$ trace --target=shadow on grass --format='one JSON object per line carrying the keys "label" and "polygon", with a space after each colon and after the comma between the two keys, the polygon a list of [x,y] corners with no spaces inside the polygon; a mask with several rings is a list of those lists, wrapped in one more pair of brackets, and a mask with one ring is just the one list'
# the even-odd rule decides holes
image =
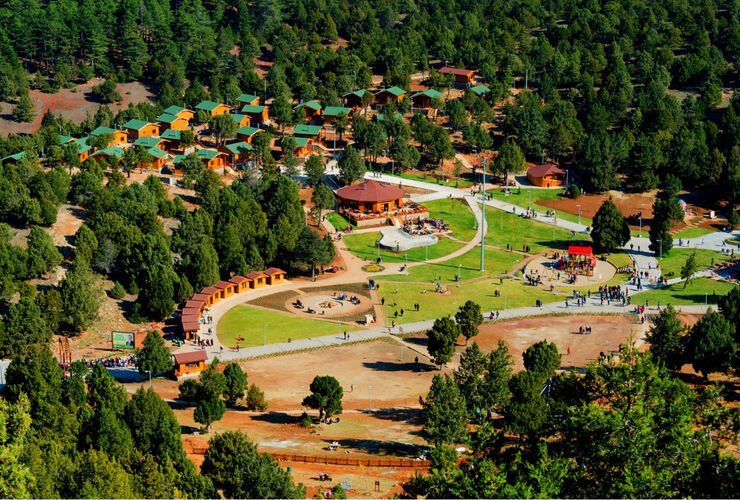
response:
{"label": "shadow on grass", "polygon": [[378,361],[376,362],[364,362],[363,366],[370,369],[378,371],[391,372],[409,371],[410,372],[427,372],[436,370],[437,368],[422,362],[418,363],[412,362],[397,362],[399,363],[392,362]]}
{"label": "shadow on grass", "polygon": [[251,416],[252,420],[276,424],[285,424],[296,423],[300,417],[281,412],[272,411]]}
{"label": "shadow on grass", "polygon": [[326,439],[327,447],[332,441],[337,441],[340,446],[340,450],[354,449],[360,452],[376,455],[389,455],[389,457],[411,458],[415,457],[420,447],[416,445],[394,441],[365,440],[363,439]]}
{"label": "shadow on grass", "polygon": [[[420,408],[407,408],[391,408],[378,410],[372,413],[372,416],[378,419],[405,423],[413,425],[422,425],[424,422],[423,418],[424,414],[423,410]],[[412,432],[412,434],[421,434]]]}

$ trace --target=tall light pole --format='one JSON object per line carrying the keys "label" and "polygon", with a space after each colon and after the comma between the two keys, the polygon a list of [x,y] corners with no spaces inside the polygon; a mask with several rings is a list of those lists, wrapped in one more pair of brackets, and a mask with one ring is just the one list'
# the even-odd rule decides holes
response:
{"label": "tall light pole", "polygon": [[481,250],[480,267],[480,271],[483,272],[485,267],[484,262],[485,256],[484,252],[485,248],[485,244],[484,240],[486,223],[485,219],[486,199],[486,193],[485,189],[486,183],[486,172],[488,160],[484,159],[482,163],[482,168],[483,172],[482,177],[482,190],[483,200],[481,216],[481,223],[480,227],[481,231]]}
{"label": "tall light pole", "polygon": [[581,222],[581,205],[579,204],[577,204],[578,210],[579,210],[578,215],[578,223],[580,226]]}
{"label": "tall light pole", "polygon": [[642,237],[641,234],[641,215],[639,218],[639,235],[640,239]]}
{"label": "tall light pole", "polygon": [[373,386],[369,385],[369,411],[372,411],[372,387]]}
{"label": "tall light pole", "polygon": [[263,324],[263,345],[266,345],[266,329],[267,325],[265,324]]}
{"label": "tall light pole", "polygon": [[152,375],[151,370],[145,370],[146,374],[147,372],[149,376],[149,387],[151,390],[152,386]]}
{"label": "tall light pole", "polygon": [[461,265],[460,263],[458,267],[457,280],[457,285],[459,289],[461,285]]}
{"label": "tall light pole", "polygon": [[477,149],[473,149],[475,157],[475,161],[473,167],[473,169],[475,169],[477,165]]}

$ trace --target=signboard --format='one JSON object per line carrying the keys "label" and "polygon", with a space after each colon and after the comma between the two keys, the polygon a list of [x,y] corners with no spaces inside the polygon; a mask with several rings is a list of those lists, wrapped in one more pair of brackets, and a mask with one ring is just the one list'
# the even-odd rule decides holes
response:
{"label": "signboard", "polygon": [[115,349],[135,349],[135,334],[132,332],[117,332],[113,331],[112,334],[112,347]]}

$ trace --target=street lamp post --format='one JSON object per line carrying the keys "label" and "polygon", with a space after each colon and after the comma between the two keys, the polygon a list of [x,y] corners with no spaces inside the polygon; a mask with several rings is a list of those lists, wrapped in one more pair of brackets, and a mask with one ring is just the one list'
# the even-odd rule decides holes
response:
{"label": "street lamp post", "polygon": [[263,345],[266,345],[266,324],[264,324],[263,327]]}
{"label": "street lamp post", "polygon": [[457,280],[457,285],[459,289],[461,285],[461,265],[460,263],[458,267]]}
{"label": "street lamp post", "polygon": [[482,195],[483,200],[481,216],[481,222],[480,226],[481,232],[481,247],[480,270],[482,273],[484,270],[484,260],[485,256],[484,252],[485,248],[485,240],[484,242],[486,224],[485,220],[486,210],[486,193],[485,189],[486,185],[486,180],[487,158],[482,163],[482,168],[483,172],[482,177]]}
{"label": "street lamp post", "polygon": [[473,169],[475,169],[477,165],[477,149],[474,149],[475,161],[473,167]]}
{"label": "street lamp post", "polygon": [[372,411],[372,387],[373,386],[369,385],[369,411]]}
{"label": "street lamp post", "polygon": [[377,251],[377,255],[378,259],[380,258],[379,247],[379,242],[381,240],[378,240],[377,242],[376,240]]}
{"label": "street lamp post", "polygon": [[152,375],[151,370],[144,370],[148,373],[149,377],[149,384],[150,390],[152,387]]}
{"label": "street lamp post", "polygon": [[578,215],[578,223],[580,226],[581,222],[581,205],[579,204],[577,204],[578,210],[579,210]]}
{"label": "street lamp post", "polygon": [[640,239],[642,237],[641,232],[641,215],[639,218],[639,235]]}
{"label": "street lamp post", "polygon": [[531,202],[532,204],[531,199],[532,193],[533,192],[529,191],[529,202],[528,209],[531,210]]}

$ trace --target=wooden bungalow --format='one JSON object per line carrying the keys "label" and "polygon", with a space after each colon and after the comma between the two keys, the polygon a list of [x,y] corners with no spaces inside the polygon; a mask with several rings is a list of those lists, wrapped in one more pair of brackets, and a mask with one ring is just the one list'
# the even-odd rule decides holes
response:
{"label": "wooden bungalow", "polygon": [[396,86],[392,86],[394,87],[386,88],[381,90],[375,94],[375,100],[376,104],[381,105],[389,103],[398,104],[401,102],[407,93],[406,91]]}
{"label": "wooden bungalow", "polygon": [[158,171],[162,169],[168,157],[167,152],[162,149],[155,147],[146,149],[146,152],[152,157],[151,161],[143,162],[138,166],[141,168],[148,168],[153,169]]}
{"label": "wooden bungalow", "polygon": [[148,136],[144,137],[140,137],[134,142],[134,146],[141,147],[146,149],[153,148],[158,148],[164,150],[165,146],[165,140],[158,136]]}
{"label": "wooden bungalow", "polygon": [[[312,139],[305,137],[292,137],[295,141],[297,146],[293,154],[297,157],[304,157],[309,155],[311,151]],[[286,136],[281,143],[281,147],[287,138]],[[283,155],[287,153],[287,151],[282,151]]]}
{"label": "wooden bungalow", "polygon": [[344,97],[345,102],[345,106],[352,108],[362,108],[362,99],[369,91],[365,89],[360,89],[347,94]]}
{"label": "wooden bungalow", "polygon": [[[384,114],[378,114],[376,115],[375,116],[375,120],[378,122],[383,122],[386,118]],[[402,113],[397,112],[392,116],[397,120],[401,120],[404,118],[403,117]]]}
{"label": "wooden bungalow", "polygon": [[90,156],[94,158],[96,157],[98,158],[103,157],[107,158],[110,163],[117,163],[124,155],[124,151],[119,147],[115,146],[111,146],[97,151]]}
{"label": "wooden bungalow", "polygon": [[313,118],[321,116],[322,112],[322,107],[320,103],[316,100],[311,100],[313,101],[304,102],[294,107],[294,109],[302,108],[305,113],[306,119],[310,122]]}
{"label": "wooden bungalow", "polygon": [[247,143],[251,145],[253,137],[262,130],[260,129],[249,126],[238,128],[237,133],[237,141],[242,141]]}
{"label": "wooden bungalow", "polygon": [[173,115],[166,113],[160,114],[162,115],[157,116],[157,120],[160,124],[162,130],[172,129],[175,130],[184,130],[188,128],[188,120],[185,118],[177,115]]}
{"label": "wooden bungalow", "polygon": [[236,102],[238,102],[241,106],[246,105],[259,105],[259,98],[257,95],[249,94],[242,94],[236,98]]}
{"label": "wooden bungalow", "polygon": [[11,155],[9,155],[0,159],[0,164],[15,164],[27,155],[25,151],[22,151]]}
{"label": "wooden bungalow", "polygon": [[83,162],[88,159],[91,153],[92,147],[88,143],[88,138],[80,138],[82,139],[77,139],[71,142],[75,145],[77,149],[78,161]]}
{"label": "wooden bungalow", "polygon": [[249,126],[251,122],[249,116],[245,114],[231,113],[230,115],[236,124],[237,128],[246,127],[244,126]]}
{"label": "wooden bungalow", "polygon": [[160,136],[159,125],[136,119],[131,119],[123,126],[131,139],[135,140],[141,137],[154,136]]}
{"label": "wooden bungalow", "polygon": [[61,134],[58,134],[57,139],[57,144],[61,146],[65,145],[66,144],[75,140],[73,137]]}
{"label": "wooden bungalow", "polygon": [[434,89],[428,89],[424,91],[418,92],[411,97],[412,104],[412,108],[425,109],[431,108],[432,100],[441,100],[445,95]]}
{"label": "wooden bungalow", "polygon": [[227,155],[226,161],[231,164],[242,163],[248,160],[253,149],[251,145],[244,141],[234,143],[225,145],[218,149]]}
{"label": "wooden bungalow", "polygon": [[241,114],[246,114],[249,118],[251,123],[263,123],[267,122],[269,118],[268,107],[264,105],[253,105],[249,104],[244,106],[241,110]]}
{"label": "wooden bungalow", "polygon": [[[207,293],[204,293],[204,291],[202,291],[199,293],[194,294],[191,300],[195,300],[202,301],[208,305],[212,304],[211,303],[211,295]],[[191,310],[193,309],[190,309],[186,307],[186,309]]]}
{"label": "wooden bungalow", "polygon": [[490,93],[490,88],[485,85],[481,84],[482,85],[477,85],[470,88],[470,92],[471,91],[480,97],[483,97]]}
{"label": "wooden bungalow", "polygon": [[552,187],[561,186],[565,184],[567,175],[565,171],[554,164],[550,163],[532,166],[527,171],[527,180],[534,185],[547,188]]}
{"label": "wooden bungalow", "polygon": [[267,280],[269,285],[273,285],[283,283],[285,279],[286,272],[278,268],[274,267],[270,267],[264,271],[264,274],[267,275]]}
{"label": "wooden bungalow", "polygon": [[211,118],[223,114],[230,112],[230,107],[225,104],[220,103],[207,100],[204,100],[194,107],[196,110],[203,111],[207,112]]}
{"label": "wooden bungalow", "polygon": [[222,300],[228,298],[232,296],[236,293],[236,285],[228,281],[221,280],[217,282],[214,286],[214,288],[218,289],[218,292]]}
{"label": "wooden bungalow", "polygon": [[236,293],[243,293],[251,288],[251,280],[244,276],[237,275],[232,277],[229,281],[236,286]]}
{"label": "wooden bungalow", "polygon": [[192,339],[199,331],[201,326],[197,318],[187,318],[183,317],[181,320],[181,324],[184,335],[186,339]]}
{"label": "wooden bungalow", "polygon": [[173,105],[165,109],[164,113],[177,116],[183,118],[188,122],[192,121],[195,116],[195,111],[179,106]]}
{"label": "wooden bungalow", "polygon": [[162,132],[161,139],[165,140],[164,147],[166,151],[171,152],[176,149],[180,149],[181,133],[182,131],[178,130],[169,129]]}
{"label": "wooden bungalow", "polygon": [[181,316],[183,318],[194,317],[196,320],[201,317],[201,315],[202,311],[200,309],[196,308],[191,308],[185,307],[182,309]]}
{"label": "wooden bungalow", "polygon": [[205,308],[207,304],[205,301],[201,300],[195,300],[191,299],[191,300],[186,301],[185,308],[195,308],[201,311],[203,311]]}
{"label": "wooden bungalow", "polygon": [[207,354],[205,350],[198,350],[190,352],[173,354],[174,364],[174,373],[177,378],[202,372],[206,368]]}
{"label": "wooden bungalow", "polygon": [[207,286],[201,290],[200,294],[209,297],[206,301],[208,305],[212,305],[220,301],[221,297],[218,289],[212,286]]}
{"label": "wooden bungalow", "polygon": [[98,127],[90,133],[91,136],[98,137],[106,133],[113,134],[113,140],[108,144],[104,147],[117,146],[121,146],[127,143],[128,137],[127,133],[122,130],[114,129],[107,127],[100,126]]}
{"label": "wooden bungalow", "polygon": [[437,72],[444,75],[450,74],[454,75],[455,83],[469,85],[473,83],[475,78],[475,72],[476,71],[462,68],[444,67]]}
{"label": "wooden bungalow", "polygon": [[207,168],[213,170],[217,170],[223,168],[225,164],[225,154],[221,152],[215,150],[205,149],[201,149],[197,151],[197,157],[201,159]]}
{"label": "wooden bungalow", "polygon": [[310,138],[314,143],[318,143],[321,139],[321,133],[322,127],[318,125],[310,125],[300,124],[295,127],[293,136],[297,137],[301,137]]}
{"label": "wooden bungalow", "polygon": [[260,271],[253,271],[248,273],[246,277],[250,281],[250,285],[252,289],[260,288],[266,286],[268,276]]}
{"label": "wooden bungalow", "polygon": [[349,116],[353,108],[334,106],[329,106],[324,110],[323,115],[324,125],[328,125],[332,124],[335,119],[340,116],[343,115]]}

